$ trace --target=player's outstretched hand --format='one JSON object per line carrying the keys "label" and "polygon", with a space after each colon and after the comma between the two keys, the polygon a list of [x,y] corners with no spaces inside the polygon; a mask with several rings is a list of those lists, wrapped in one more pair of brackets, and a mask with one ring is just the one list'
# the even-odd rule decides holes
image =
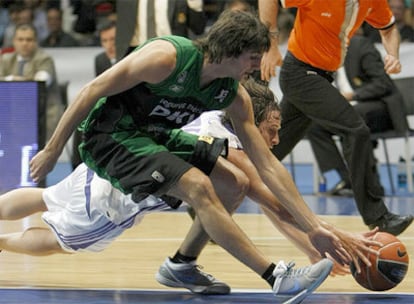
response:
{"label": "player's outstretched hand", "polygon": [[54,153],[46,151],[47,150],[41,150],[31,159],[30,164],[30,175],[33,180],[33,181],[38,182],[44,179],[49,172],[53,169],[56,163],[59,156],[58,154],[57,157]]}
{"label": "player's outstretched hand", "polygon": [[315,248],[320,253],[322,257],[330,257],[341,265],[348,265],[352,261],[352,257],[344,247],[340,238],[331,231],[321,226],[320,226],[307,234],[312,244]]}
{"label": "player's outstretched hand", "polygon": [[333,227],[335,234],[340,240],[343,247],[348,253],[352,257],[352,261],[355,265],[358,273],[361,271],[360,267],[360,263],[358,262],[358,258],[365,264],[368,266],[371,266],[371,264],[367,257],[367,253],[378,254],[378,251],[372,248],[371,246],[381,247],[384,245],[379,242],[373,240],[373,236],[378,232],[378,227],[368,232],[362,233],[353,233],[342,230]]}

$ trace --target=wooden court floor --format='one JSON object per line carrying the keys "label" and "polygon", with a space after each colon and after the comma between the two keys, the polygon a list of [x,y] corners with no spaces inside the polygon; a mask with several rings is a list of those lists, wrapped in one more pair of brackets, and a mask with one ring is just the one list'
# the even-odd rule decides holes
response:
{"label": "wooden court floor", "polygon": [[[233,292],[231,296],[209,297],[193,295],[185,290],[176,290],[167,288],[157,283],[154,276],[159,266],[167,256],[174,254],[191,223],[189,216],[183,211],[149,214],[141,224],[127,231],[105,251],[100,253],[82,253],[70,255],[57,255],[45,257],[34,257],[4,252],[0,252],[0,303],[80,303],[84,301],[90,303],[278,303],[263,280],[216,245],[209,244],[199,259],[204,271],[208,272],[231,285]],[[329,277],[315,293],[303,303],[414,303],[414,268],[410,265],[408,274],[403,282],[392,290],[382,293],[369,292],[357,284],[351,275],[345,276]],[[244,210],[234,215],[236,221],[254,242],[260,250],[276,262],[282,259],[286,261],[294,260],[299,267],[309,263],[306,257],[286,240],[271,224],[264,216],[248,206]],[[343,215],[344,206],[354,206],[352,200],[327,201],[318,197],[309,197],[310,205],[325,220],[349,231],[366,231],[360,217],[351,209]],[[44,225],[37,214],[25,220],[10,222],[0,222],[0,233],[8,233],[18,231],[31,226]],[[404,242],[413,262],[414,244],[414,224],[398,238]],[[413,213],[414,207],[414,197],[389,202],[390,209],[397,208]],[[336,204],[336,208],[331,207]]]}

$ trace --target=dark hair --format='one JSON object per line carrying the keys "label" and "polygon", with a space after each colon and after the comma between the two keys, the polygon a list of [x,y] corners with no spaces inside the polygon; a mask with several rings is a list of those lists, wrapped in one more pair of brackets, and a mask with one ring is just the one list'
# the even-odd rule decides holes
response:
{"label": "dark hair", "polygon": [[116,27],[116,22],[108,19],[101,22],[97,27],[98,32],[100,33],[102,32],[113,28]]}
{"label": "dark hair", "polygon": [[210,63],[220,63],[224,57],[233,58],[238,58],[244,51],[249,51],[261,53],[266,52],[270,47],[270,34],[267,26],[262,23],[255,14],[248,12],[225,10],[219,17],[209,30],[205,36],[194,41],[194,43],[207,57]]}
{"label": "dark hair", "polygon": [[50,11],[54,11],[58,12],[60,20],[64,19],[63,18],[63,12],[59,7],[51,6],[52,7],[48,7],[46,12],[48,13]]}

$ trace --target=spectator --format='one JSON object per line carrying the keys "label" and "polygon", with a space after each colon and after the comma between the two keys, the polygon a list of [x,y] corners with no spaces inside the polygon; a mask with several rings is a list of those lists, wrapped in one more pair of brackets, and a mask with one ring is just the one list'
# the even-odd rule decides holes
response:
{"label": "spectator", "polygon": [[38,48],[36,29],[32,24],[23,24],[17,26],[13,40],[14,53],[3,54],[0,69],[0,78],[13,81],[26,80],[44,81],[46,85],[48,95],[46,107],[46,138],[48,139],[53,132],[59,120],[63,110],[63,106],[61,101],[54,63],[52,57],[45,53],[42,49]]}
{"label": "spectator", "polygon": [[46,38],[48,34],[47,17],[45,6],[46,1],[38,0],[23,0],[24,6],[32,11],[32,22],[34,26],[36,29],[38,38],[38,42],[40,42]]}
{"label": "spectator", "polygon": [[95,57],[95,75],[97,76],[113,65],[116,61],[116,49],[115,45],[116,33],[116,23],[108,20],[108,21],[102,24],[99,30],[100,41],[101,45],[104,49],[104,51]]}
{"label": "spectator", "polygon": [[68,33],[65,32],[62,27],[62,19],[63,13],[60,9],[53,7],[47,9],[47,22],[49,34],[41,43],[41,47],[74,47],[79,46],[79,42],[73,37]]}
{"label": "spectator", "polygon": [[[384,64],[378,51],[368,38],[359,35],[353,37],[350,42],[343,69],[338,70],[336,83],[343,96],[350,102],[354,103],[354,109],[363,117],[371,132],[380,132],[392,129],[403,132],[407,129],[406,119],[401,109],[404,106],[401,94],[389,76],[384,69]],[[340,177],[340,180],[328,193],[332,195],[342,195],[347,196],[352,194],[350,179],[347,166],[332,137],[333,133],[326,129],[314,123],[308,131],[307,135],[322,174],[334,169]],[[377,180],[375,183],[380,184],[378,173],[374,175]],[[342,79],[342,71],[345,72]],[[374,159],[374,154],[372,149],[372,156]],[[372,168],[376,171],[376,165]],[[384,195],[384,191],[382,187],[382,195]]]}
{"label": "spectator", "polygon": [[33,20],[33,13],[31,9],[25,6],[21,3],[16,3],[9,6],[9,23],[5,30],[3,40],[3,48],[12,48],[13,44],[13,38],[15,31],[16,27],[21,24],[32,24]]}
{"label": "spectator", "polygon": [[[117,14],[122,17],[122,22],[117,22],[116,51],[118,60],[148,38],[173,34],[190,38],[191,34],[200,35],[204,33],[207,20],[203,10],[203,0],[177,0],[161,1],[157,0],[149,1],[139,1],[132,1],[118,0],[116,5],[117,9]],[[146,14],[148,8],[150,12],[152,7],[146,4],[154,4],[153,10],[153,14]]]}
{"label": "spectator", "polygon": [[5,29],[6,31],[7,26],[9,23],[9,13],[7,5],[2,2],[0,4],[0,48],[2,45],[3,40]]}

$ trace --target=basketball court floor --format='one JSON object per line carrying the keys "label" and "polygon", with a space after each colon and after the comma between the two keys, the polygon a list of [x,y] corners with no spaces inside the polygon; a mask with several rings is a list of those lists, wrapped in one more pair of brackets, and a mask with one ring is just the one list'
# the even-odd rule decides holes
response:
{"label": "basketball court floor", "polygon": [[[274,296],[266,284],[246,267],[234,259],[218,246],[211,243],[206,247],[198,262],[203,266],[205,271],[228,283],[232,288],[232,294],[224,296],[202,296],[193,294],[183,289],[171,289],[158,284],[154,277],[159,266],[167,256],[173,255],[177,249],[191,222],[184,207],[176,211],[151,214],[145,218],[141,224],[128,230],[105,251],[98,253],[82,253],[71,255],[56,255],[45,257],[34,257],[4,252],[0,252],[0,303],[59,304],[91,303],[96,304],[123,303],[252,303],[282,303],[285,299]],[[411,264],[405,279],[397,287],[385,292],[371,292],[357,284],[351,275],[330,277],[310,296],[303,303],[389,304],[414,303],[414,270]],[[246,200],[239,209],[234,218],[259,249],[276,262],[281,259],[287,261],[294,260],[299,267],[309,264],[308,259],[282,236],[263,215],[255,204]],[[305,194],[304,198],[312,210],[325,220],[341,228],[354,232],[367,231],[357,212],[352,198]],[[402,214],[414,213],[414,196],[410,195],[386,196],[386,204],[392,212]],[[0,234],[23,230],[28,227],[43,225],[37,214],[25,220],[9,222],[0,222]],[[406,246],[412,262],[414,250],[414,227],[410,226],[399,238]]]}
{"label": "basketball court floor", "polygon": [[[234,304],[251,304],[274,303],[283,303],[283,299],[279,299],[268,292],[264,292],[252,290],[245,290],[241,291],[237,290],[226,296],[200,296],[181,291],[139,290],[111,290],[107,289],[103,290],[55,289],[2,289],[0,292],[1,296],[0,303],[12,303],[73,304],[77,303],[100,304],[125,303],[169,303],[179,304],[183,303]],[[402,304],[413,303],[414,299],[412,294],[405,294],[345,293],[334,293],[316,292],[305,299],[302,303],[317,304],[327,303],[331,304],[344,303],[351,304],[355,303],[362,304]]]}

